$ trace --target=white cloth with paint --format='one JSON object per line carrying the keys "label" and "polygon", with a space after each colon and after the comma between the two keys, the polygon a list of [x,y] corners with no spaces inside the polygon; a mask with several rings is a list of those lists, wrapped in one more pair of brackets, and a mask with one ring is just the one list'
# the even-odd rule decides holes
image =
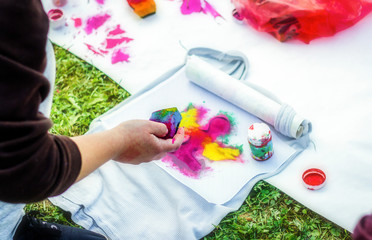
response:
{"label": "white cloth with paint", "polygon": [[[96,66],[133,94],[141,95],[141,89],[157,85],[156,81],[162,74],[184,62],[186,52],[179,43],[188,48],[203,46],[223,51],[238,50],[248,56],[250,65],[248,78],[249,82],[276,94],[284,102],[288,103],[303,116],[311,120],[313,125],[312,139],[316,148],[309,148],[300,155],[281,173],[266,180],[306,206],[351,232],[361,216],[372,211],[370,200],[372,196],[371,181],[372,129],[370,124],[372,120],[371,99],[372,86],[371,82],[372,48],[370,42],[372,38],[372,14],[368,15],[354,26],[331,37],[314,40],[308,45],[297,42],[280,43],[267,33],[260,33],[244,24],[238,24],[231,15],[234,6],[228,1],[209,1],[223,17],[215,19],[209,15],[198,13],[185,16],[181,15],[179,9],[181,2],[175,1],[157,1],[157,14],[144,19],[137,18],[130,8],[120,0],[111,0],[100,6],[94,1],[73,1],[79,6],[73,7],[67,5],[62,9],[66,12],[68,26],[59,30],[51,30],[50,35],[51,40]],[[108,31],[118,24],[127,31],[125,36],[134,38],[127,46],[131,57],[129,63],[117,64],[113,65],[108,57],[93,54],[84,43],[95,43],[100,46]],[[76,201],[76,205],[68,205],[72,200],[61,195],[58,204],[73,212],[78,223],[89,222],[83,226],[105,225],[109,219],[85,214],[101,204],[93,197],[84,205]],[[109,11],[112,17],[103,27],[104,31],[85,36],[83,30],[74,28],[71,17],[86,17]],[[302,186],[301,176],[304,169],[317,166],[321,168],[327,173],[327,184],[319,191],[309,191]],[[211,210],[211,216],[215,221],[231,210],[236,209],[250,190],[247,186],[231,200],[229,207],[213,206],[201,206]],[[169,178],[169,186],[176,187],[179,194],[183,194],[191,199],[186,205],[193,209],[197,196],[191,196],[190,189],[178,189],[181,185],[173,178]],[[180,214],[190,221],[189,230],[200,233],[200,223],[195,224],[199,219]],[[87,183],[72,191],[84,192],[95,188]],[[184,210],[175,200],[169,208]],[[150,172],[156,166],[151,166],[142,171]],[[43,1],[47,9],[50,1]],[[134,183],[129,177],[126,182]],[[102,179],[102,174],[94,173]],[[147,202],[151,202],[151,198],[145,198]],[[78,35],[80,30],[83,34]]]}
{"label": "white cloth with paint", "polygon": [[[192,83],[186,75],[188,63],[169,77],[162,79],[161,83],[138,96],[134,96],[95,120],[91,127],[90,133],[112,128],[123,121],[136,118],[143,119],[148,119],[153,111],[164,108],[176,106],[181,109],[186,109],[190,102],[197,106],[201,106],[210,110],[209,116],[215,116],[220,111],[232,113],[236,122],[236,128],[228,142],[242,145],[243,151],[241,155],[243,162],[225,161],[212,162],[205,161],[209,170],[196,179],[184,175],[176,169],[161,161],[157,161],[136,166],[112,162],[107,163],[92,174],[73,186],[65,193],[61,197],[51,198],[52,202],[73,212],[73,219],[86,228],[102,233],[113,239],[199,239],[209,233],[227,213],[238,209],[255,183],[260,180],[278,173],[296,157],[304,148],[291,146],[281,139],[276,131],[273,132],[274,155],[268,160],[264,162],[259,162],[251,159],[247,137],[247,130],[252,123],[262,121],[245,111],[215,95]],[[231,81],[239,81],[211,65],[210,71],[220,72]],[[247,68],[244,62],[240,67]],[[225,58],[221,58],[219,62],[223,63]]]}

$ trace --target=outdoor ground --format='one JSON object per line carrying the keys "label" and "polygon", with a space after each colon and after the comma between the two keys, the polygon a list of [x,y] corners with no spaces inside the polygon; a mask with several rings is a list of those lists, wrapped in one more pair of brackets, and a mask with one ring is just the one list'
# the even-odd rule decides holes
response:
{"label": "outdoor ground", "polygon": [[[305,207],[279,190],[264,181],[260,181],[255,186],[239,210],[227,215],[211,234],[204,239],[324,239],[351,239],[350,233]],[[57,62],[57,73],[51,118],[54,123],[51,133],[55,134],[71,136],[84,134],[87,130],[91,121],[131,95],[93,66],[85,62],[59,47],[55,46],[55,50]],[[54,206],[47,200],[41,202],[27,205],[24,210],[46,221],[55,222],[78,227],[70,218],[70,214]]]}

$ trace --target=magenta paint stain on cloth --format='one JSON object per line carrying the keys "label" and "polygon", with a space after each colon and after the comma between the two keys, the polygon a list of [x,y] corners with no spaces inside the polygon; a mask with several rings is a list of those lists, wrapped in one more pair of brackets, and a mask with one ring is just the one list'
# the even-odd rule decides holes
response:
{"label": "magenta paint stain on cloth", "polygon": [[181,13],[185,15],[192,14],[190,13],[198,12],[202,11],[201,0],[183,0],[183,2],[181,6]]}
{"label": "magenta paint stain on cloth", "polygon": [[[74,23],[75,28],[83,27],[84,31],[80,32],[80,31],[76,34],[86,34],[85,38],[87,42],[84,43],[87,47],[89,51],[95,55],[110,59],[111,64],[115,64],[125,62],[129,62],[130,55],[126,52],[128,48],[128,43],[135,39],[126,36],[126,31],[122,28],[120,24],[113,24],[108,20],[113,17],[109,13],[103,12],[97,14],[86,19],[83,19],[79,17],[73,17],[71,18]],[[94,32],[95,33],[93,39],[89,36]],[[104,3],[105,1],[100,1],[96,0],[97,3]]]}
{"label": "magenta paint stain on cloth", "polygon": [[94,16],[89,18],[87,21],[85,29],[84,28],[85,32],[89,35],[90,34],[95,30],[101,27],[111,16],[107,14],[105,14],[99,15],[101,14]]}
{"label": "magenta paint stain on cloth", "polygon": [[215,9],[212,5],[205,0],[183,0],[183,2],[181,6],[181,13],[184,15],[188,15],[197,12],[202,12],[205,14],[211,14],[214,18],[219,17],[223,18],[222,17]]}
{"label": "magenta paint stain on cloth", "polygon": [[116,46],[117,46],[124,42],[128,43],[129,42],[133,40],[133,39],[126,37],[122,37],[118,38],[107,38],[106,41],[106,49],[110,49],[115,47]]}
{"label": "magenta paint stain on cloth", "polygon": [[82,26],[82,19],[80,18],[70,18],[72,19],[74,23],[74,27],[76,27],[77,28]]}
{"label": "magenta paint stain on cloth", "polygon": [[202,10],[203,13],[208,14],[208,13],[212,15],[215,18],[219,17],[223,18],[215,9],[213,6],[206,1],[203,2],[205,2],[205,6]]}
{"label": "magenta paint stain on cloth", "polygon": [[111,58],[111,63],[113,64],[121,62],[129,62],[129,57],[130,57],[126,52],[125,54],[124,49],[118,49],[114,51]]}
{"label": "magenta paint stain on cloth", "polygon": [[97,3],[101,5],[103,5],[105,1],[103,0],[96,0]]}
{"label": "magenta paint stain on cloth", "polygon": [[97,49],[91,45],[86,43],[84,43],[90,51],[91,51],[95,54],[103,56],[102,52],[98,49]]}
{"label": "magenta paint stain on cloth", "polygon": [[[182,112],[183,119],[180,126],[185,128],[185,139],[180,148],[175,152],[167,154],[162,160],[170,166],[176,169],[184,175],[193,178],[198,178],[203,171],[209,171],[213,169],[206,167],[205,161],[237,160],[241,152],[236,148],[224,144],[219,138],[223,137],[226,138],[230,133],[232,128],[232,124],[229,118],[223,114],[219,114],[213,117],[204,125],[199,124],[208,120],[206,117],[207,110],[202,107],[197,107],[190,105],[186,111]],[[236,156],[233,158],[223,152],[230,152],[234,151]]]}
{"label": "magenta paint stain on cloth", "polygon": [[121,29],[121,26],[119,25],[117,25],[115,29],[110,31],[109,30],[108,36],[114,36],[119,35],[125,33],[125,31]]}

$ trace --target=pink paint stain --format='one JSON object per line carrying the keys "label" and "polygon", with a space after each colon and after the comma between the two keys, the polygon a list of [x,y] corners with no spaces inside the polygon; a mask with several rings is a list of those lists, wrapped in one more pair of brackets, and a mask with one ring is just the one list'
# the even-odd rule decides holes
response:
{"label": "pink paint stain", "polygon": [[202,11],[201,0],[183,0],[183,2],[181,6],[181,13],[185,15],[186,15],[190,14],[194,12],[198,12]]}
{"label": "pink paint stain", "polygon": [[205,2],[205,6],[202,10],[204,14],[208,14],[209,13],[215,18],[219,17],[223,18],[215,9],[214,7],[210,5],[206,0]]}
{"label": "pink paint stain", "polygon": [[115,64],[119,62],[129,62],[129,58],[130,56],[124,52],[124,49],[118,49],[114,51],[112,55],[111,62],[113,64]]}
{"label": "pink paint stain", "polygon": [[82,26],[82,19],[80,18],[71,18],[74,22],[74,27],[76,27],[77,28]]}
{"label": "pink paint stain", "polygon": [[110,52],[106,50],[99,49],[100,52],[106,55],[107,54]]}
{"label": "pink paint stain", "polygon": [[[188,15],[195,12],[202,12],[205,14],[206,14],[210,13],[214,18],[218,17],[222,17],[215,9],[212,5],[205,0],[188,0],[183,0],[183,2],[181,6],[181,13],[184,15]],[[203,8],[202,3],[202,1],[204,1],[203,2],[205,6]]]}
{"label": "pink paint stain", "polygon": [[97,15],[92,17],[87,20],[87,24],[84,30],[88,35],[92,33],[92,31],[97,29],[103,25],[111,16],[107,14],[103,14],[105,15]]}
{"label": "pink paint stain", "polygon": [[97,3],[101,5],[105,4],[104,3],[104,0],[96,0]]}
{"label": "pink paint stain", "polygon": [[117,25],[116,28],[108,33],[108,36],[115,36],[121,34],[126,32],[120,28],[120,25]]}
{"label": "pink paint stain", "polygon": [[104,55],[100,52],[101,51],[96,49],[96,48],[89,44],[85,43],[84,43],[90,51],[91,51],[95,54],[103,56]]}
{"label": "pink paint stain", "polygon": [[[183,143],[179,149],[176,152],[170,153],[165,157],[162,160],[181,172],[183,175],[194,178],[198,178],[202,170],[208,170],[205,166],[204,159],[202,155],[205,145],[213,142],[218,144],[222,148],[228,147],[221,142],[217,140],[218,137],[226,135],[230,133],[231,129],[231,124],[228,118],[224,115],[218,115],[209,120],[209,122],[204,126],[198,128],[188,129],[187,134]],[[203,120],[206,110],[202,108],[198,108],[198,115],[197,117],[198,121]]]}
{"label": "pink paint stain", "polygon": [[126,37],[122,37],[120,38],[107,38],[106,41],[106,49],[110,49],[115,47],[119,45],[124,42],[128,43],[129,42],[133,40],[133,39]]}

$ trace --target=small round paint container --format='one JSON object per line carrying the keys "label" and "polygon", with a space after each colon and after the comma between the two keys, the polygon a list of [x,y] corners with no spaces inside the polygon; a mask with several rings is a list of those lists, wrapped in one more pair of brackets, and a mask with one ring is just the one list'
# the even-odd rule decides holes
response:
{"label": "small round paint container", "polygon": [[65,25],[65,18],[62,10],[60,9],[50,9],[47,14],[49,19],[50,25],[53,29],[57,29]]}
{"label": "small round paint container", "polygon": [[52,1],[55,6],[59,7],[63,7],[65,4],[66,6],[67,0],[54,0]]}
{"label": "small round paint container", "polygon": [[235,9],[233,9],[232,14],[232,15],[234,18],[236,20],[240,22],[244,20],[244,17],[240,15],[238,11]]}
{"label": "small round paint container", "polygon": [[309,168],[311,169],[307,169],[302,175],[302,178],[304,186],[308,189],[311,190],[317,190],[321,188],[325,185],[326,179],[326,174],[321,170],[317,168]]}
{"label": "small round paint container", "polygon": [[263,161],[269,159],[273,154],[273,149],[272,136],[270,128],[264,123],[254,123],[249,127],[248,132],[248,142],[250,147],[251,153],[252,158],[258,161]]}

